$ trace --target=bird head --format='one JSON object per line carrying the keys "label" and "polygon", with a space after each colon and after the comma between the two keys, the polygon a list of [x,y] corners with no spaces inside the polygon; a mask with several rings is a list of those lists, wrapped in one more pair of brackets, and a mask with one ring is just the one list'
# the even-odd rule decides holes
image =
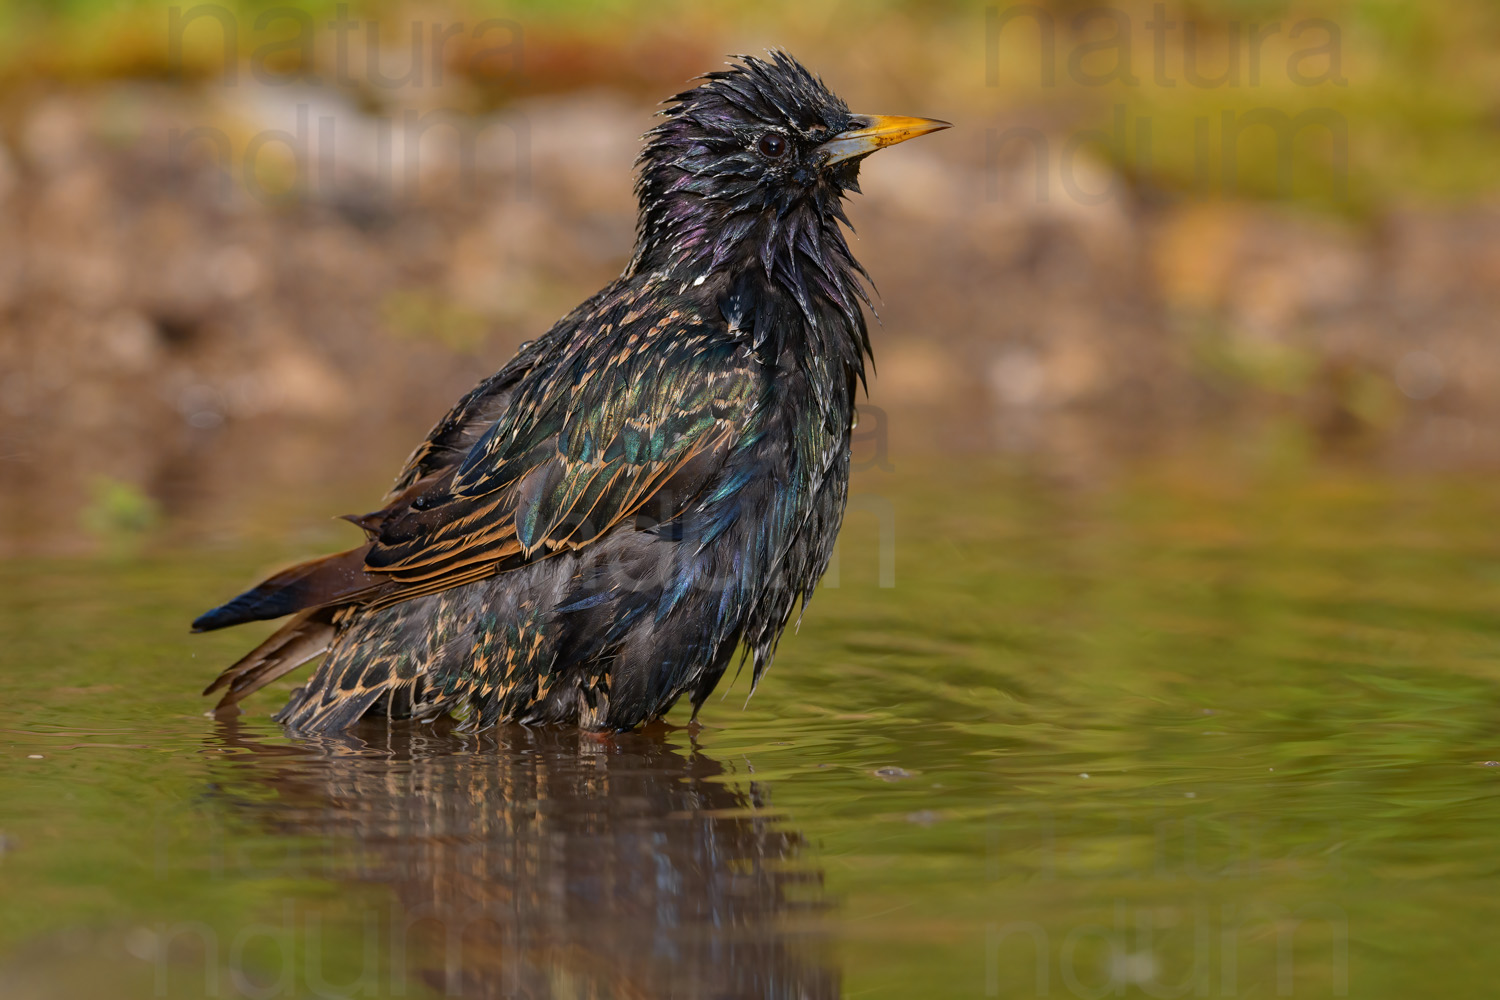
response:
{"label": "bird head", "polygon": [[[932,119],[856,114],[818,78],[784,52],[774,51],[767,60],[742,55],[729,69],[703,75],[701,85],[670,98],[661,123],[647,133],[636,190],[641,203],[638,242],[631,270],[678,270],[695,277],[720,273],[726,264],[759,262],[769,279],[788,286],[801,303],[813,288],[823,286],[840,300],[848,295],[857,267],[837,226],[847,221],[840,201],[847,191],[856,191],[860,161],[878,149],[950,126]],[[809,283],[807,269],[817,272]]]}

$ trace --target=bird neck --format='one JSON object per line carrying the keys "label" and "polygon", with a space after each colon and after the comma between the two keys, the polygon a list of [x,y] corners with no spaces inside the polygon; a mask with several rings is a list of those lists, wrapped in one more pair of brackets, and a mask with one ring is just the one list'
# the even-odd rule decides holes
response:
{"label": "bird neck", "polygon": [[785,281],[771,278],[758,259],[743,259],[699,285],[696,278],[679,286],[690,296],[700,299],[702,313],[721,316],[730,336],[744,344],[755,358],[776,374],[772,378],[804,376],[819,388],[818,395],[829,406],[837,398],[852,406],[854,388],[865,382],[865,367],[870,348],[865,318],[857,303],[847,308],[819,289],[799,297],[790,292]]}
{"label": "bird neck", "polygon": [[862,381],[870,347],[862,306],[871,304],[861,280],[869,277],[850,251],[838,221],[843,212],[810,204],[779,215],[765,212],[736,213],[706,199],[685,196],[648,201],[642,212],[636,251],[624,274],[625,280],[656,274],[688,292],[720,300],[727,320],[735,313],[747,332],[752,329],[755,349],[773,348],[772,358],[785,348],[844,359],[851,375]]}

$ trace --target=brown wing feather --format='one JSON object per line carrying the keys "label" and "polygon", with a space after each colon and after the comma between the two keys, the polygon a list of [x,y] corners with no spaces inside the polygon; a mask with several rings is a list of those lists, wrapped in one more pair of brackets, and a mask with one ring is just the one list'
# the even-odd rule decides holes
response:
{"label": "brown wing feather", "polygon": [[314,609],[300,613],[233,665],[222,672],[202,693],[207,695],[227,686],[227,690],[215,707],[215,712],[224,711],[254,692],[327,650],[335,634],[332,616],[324,609]]}
{"label": "brown wing feather", "polygon": [[[585,546],[650,505],[655,521],[677,515],[721,461],[731,441],[730,429],[719,424],[665,460],[638,465],[571,462],[558,453],[506,489],[480,497],[455,497],[405,516],[395,512],[366,558],[366,570],[407,586],[389,596],[397,601],[487,576],[528,561]],[[518,536],[518,519],[537,501],[527,487],[559,478],[579,484],[567,490],[550,511],[546,524],[529,547]],[[686,472],[695,473],[668,497],[657,497],[661,487]],[[381,604],[394,603],[381,594]],[[652,505],[654,498],[668,502]]]}

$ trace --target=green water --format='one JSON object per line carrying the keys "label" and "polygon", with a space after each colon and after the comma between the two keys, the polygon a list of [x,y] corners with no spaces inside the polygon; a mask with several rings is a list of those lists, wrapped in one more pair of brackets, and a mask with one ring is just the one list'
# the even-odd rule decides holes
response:
{"label": "green water", "polygon": [[1402,479],[1356,471],[1142,472],[1078,486],[972,466],[860,476],[835,587],[822,590],[747,708],[745,679],[707,709],[701,732],[671,727],[602,742],[512,728],[478,738],[384,725],[321,743],[290,740],[267,721],[279,695],[258,697],[235,726],[206,719],[196,690],[260,632],[188,637],[184,622],[295,549],[160,544],[97,558],[6,565],[0,596],[0,997],[290,996],[811,997],[1037,996],[1466,997],[1492,995],[1500,964],[1493,942],[1500,859],[1500,487],[1478,481]]}

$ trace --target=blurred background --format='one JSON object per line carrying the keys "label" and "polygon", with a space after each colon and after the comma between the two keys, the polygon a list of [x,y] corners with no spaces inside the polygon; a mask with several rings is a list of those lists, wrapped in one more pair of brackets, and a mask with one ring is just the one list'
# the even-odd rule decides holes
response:
{"label": "blurred background", "polygon": [[869,162],[851,210],[862,258],[881,292],[877,366],[859,444],[871,467],[977,454],[1095,485],[1145,460],[1207,471],[1237,455],[1257,463],[1350,462],[1398,475],[1492,468],[1500,458],[1500,352],[1493,349],[1500,282],[1500,10],[1484,0],[1339,0],[1017,5],[969,3],[293,2],[116,0],[5,0],[0,22],[0,554],[87,552],[161,537],[232,542],[283,535],[307,517],[306,490],[369,506],[409,447],[459,394],[621,269],[633,240],[632,159],[657,103],[730,54],[783,46],[814,68],[857,110],[945,117],[959,127]]}

